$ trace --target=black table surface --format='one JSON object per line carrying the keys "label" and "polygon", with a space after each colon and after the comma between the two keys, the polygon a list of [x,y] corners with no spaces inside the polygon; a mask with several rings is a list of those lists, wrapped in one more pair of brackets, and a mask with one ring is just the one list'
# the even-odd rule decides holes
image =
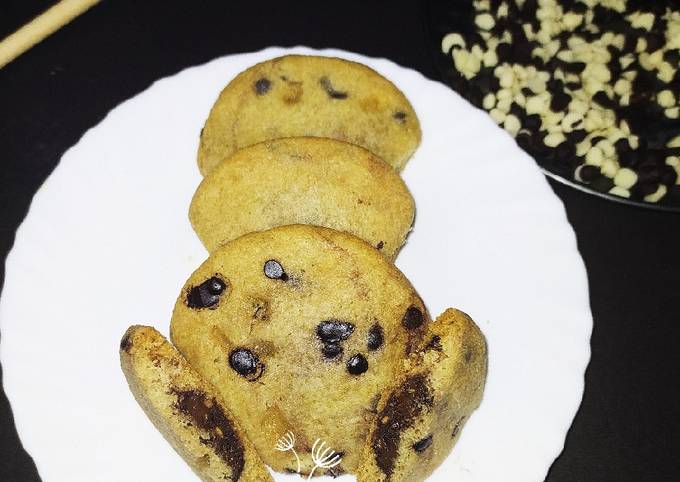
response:
{"label": "black table surface", "polygon": [[[66,150],[120,102],[142,91],[157,79],[226,54],[254,51],[270,46],[306,45],[317,48],[331,47],[389,59],[438,79],[418,2],[398,3],[383,0],[336,2],[229,1],[109,0],[100,4],[4,68],[0,70],[0,214],[0,253],[4,259],[12,246],[16,229],[26,214],[31,198]],[[553,190],[563,201],[587,267],[594,324],[591,362],[587,370],[583,403],[566,438],[565,449],[550,470],[546,481],[680,481],[680,420],[678,407],[680,366],[680,216],[608,202],[550,181]],[[0,395],[0,481],[18,482],[40,480],[32,459],[21,447],[4,391]],[[10,33],[52,2],[41,0],[1,0],[0,5],[0,36]],[[77,465],[78,453],[65,453]],[[37,279],[35,297],[39,299],[40,283]],[[54,450],[69,450],[67,442]],[[4,262],[0,276],[4,282]]]}

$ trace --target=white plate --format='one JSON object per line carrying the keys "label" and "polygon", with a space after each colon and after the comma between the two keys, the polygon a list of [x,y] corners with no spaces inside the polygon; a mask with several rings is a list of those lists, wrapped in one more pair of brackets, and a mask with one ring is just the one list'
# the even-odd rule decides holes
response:
{"label": "white plate", "polygon": [[[585,270],[563,208],[532,160],[482,112],[473,108],[448,88],[391,62],[338,51],[275,49],[225,57],[157,82],[141,94],[117,107],[63,156],[61,162],[36,195],[7,261],[6,279],[0,305],[1,352],[5,389],[13,407],[18,431],[45,482],[195,481],[191,472],[148,421],[129,393],[118,363],[119,339],[130,323],[152,324],[167,334],[173,302],[185,280],[207,255],[187,222],[187,208],[200,178],[195,162],[199,131],[221,87],[240,71],[257,62],[286,53],[295,52],[338,56],[366,63],[396,83],[411,100],[423,125],[423,143],[403,173],[418,205],[415,228],[397,263],[423,296],[433,316],[449,306],[460,307],[473,316],[486,335],[489,347],[489,374],[483,405],[470,419],[455,450],[429,480],[435,481],[526,482],[541,481],[563,446],[565,436],[581,400],[592,325]],[[291,480],[290,476],[276,475],[276,480]]]}

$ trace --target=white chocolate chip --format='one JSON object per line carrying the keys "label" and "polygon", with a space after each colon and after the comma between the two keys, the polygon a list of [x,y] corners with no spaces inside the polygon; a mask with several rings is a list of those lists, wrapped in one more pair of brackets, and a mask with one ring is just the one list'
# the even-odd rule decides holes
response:
{"label": "white chocolate chip", "polygon": [[667,147],[672,148],[676,148],[680,147],[680,135],[679,135],[670,140],[666,145]]}
{"label": "white chocolate chip", "polygon": [[493,92],[489,92],[484,98],[482,103],[484,108],[488,111],[494,108],[496,104],[496,97]]}
{"label": "white chocolate chip", "polygon": [[568,107],[569,111],[583,116],[587,113],[589,109],[588,104],[584,102],[577,99],[572,99]]}
{"label": "white chocolate chip", "polygon": [[626,69],[628,67],[635,61],[635,57],[631,54],[627,54],[619,58],[619,62],[622,68],[622,69]]}
{"label": "white chocolate chip", "polygon": [[583,15],[571,12],[568,12],[562,16],[562,22],[565,27],[569,30],[573,30],[581,24],[583,20]]}
{"label": "white chocolate chip", "polygon": [[634,28],[643,28],[648,31],[651,31],[653,25],[655,20],[655,16],[651,13],[635,12],[625,17]]}
{"label": "white chocolate chip", "polygon": [[602,150],[596,147],[591,147],[588,151],[585,159],[587,164],[597,166],[601,166],[604,159],[604,156]]}
{"label": "white chocolate chip", "polygon": [[631,92],[632,90],[632,86],[631,82],[625,79],[618,79],[614,85],[614,91],[617,95],[622,96]]}
{"label": "white chocolate chip", "polygon": [[614,177],[614,181],[615,185],[626,189],[630,189],[637,181],[638,177],[636,173],[632,169],[626,168],[620,168]]}
{"label": "white chocolate chip", "polygon": [[611,79],[611,74],[608,68],[603,64],[594,64],[590,66],[587,66],[585,71],[590,70],[589,74],[593,76],[596,79],[603,83],[609,82]]}
{"label": "white chocolate chip", "polygon": [[507,88],[498,91],[496,95],[499,100],[504,99],[512,99],[513,95],[511,90]]}
{"label": "white chocolate chip", "polygon": [[635,80],[637,76],[637,72],[633,70],[624,72],[621,74],[623,78],[632,82],[633,81]]}
{"label": "white chocolate chip", "polygon": [[484,53],[484,52],[479,45],[473,45],[471,49],[471,54],[480,61],[482,60]]}
{"label": "white chocolate chip", "polygon": [[665,83],[670,83],[673,79],[675,74],[675,70],[671,64],[667,62],[661,62],[657,67],[658,71],[657,72],[657,77]]}
{"label": "white chocolate chip", "polygon": [[503,18],[508,16],[508,4],[504,2],[498,7],[496,14],[498,18]]}
{"label": "white chocolate chip", "polygon": [[477,58],[468,51],[463,49],[454,49],[452,52],[452,56],[457,70],[461,72],[468,80],[474,77],[479,71],[481,67],[479,59]]}
{"label": "white chocolate chip", "polygon": [[658,93],[657,98],[657,102],[660,106],[668,108],[675,106],[676,99],[672,91],[667,89]]}
{"label": "white chocolate chip", "polygon": [[502,124],[505,120],[506,114],[500,110],[496,108],[493,108],[489,113],[489,114],[494,121],[498,124]]}
{"label": "white chocolate chip", "polygon": [[582,157],[588,152],[591,147],[591,143],[588,139],[584,139],[583,141],[577,144],[576,149],[576,153],[578,157]]}
{"label": "white chocolate chip", "polygon": [[504,71],[500,77],[499,82],[501,87],[506,88],[511,88],[515,81],[515,77],[514,74],[511,69],[509,69]]}
{"label": "white chocolate chip", "polygon": [[538,96],[532,96],[527,99],[526,104],[526,110],[527,114],[538,114],[544,111],[544,102],[542,98]]}
{"label": "white chocolate chip", "polygon": [[616,174],[619,169],[619,165],[617,161],[612,159],[604,159],[600,168],[601,173],[607,177],[611,178],[615,177]]}
{"label": "white chocolate chip", "polygon": [[518,132],[521,127],[521,124],[518,118],[514,115],[510,114],[511,115],[507,115],[504,121],[503,126],[507,132],[508,131],[514,138]]}
{"label": "white chocolate chip", "polygon": [[562,131],[568,133],[573,131],[575,125],[581,121],[582,121],[582,116],[577,113],[573,112],[569,112],[569,113],[565,115],[561,122],[561,127]]}
{"label": "white chocolate chip", "polygon": [[544,139],[544,144],[549,147],[556,147],[566,140],[566,138],[563,133],[558,132],[554,132],[556,133],[551,133],[547,135]]}
{"label": "white chocolate chip", "polygon": [[616,152],[614,147],[612,143],[608,140],[604,139],[600,141],[595,145],[600,149],[601,149],[606,158],[610,158],[614,156]]}
{"label": "white chocolate chip", "polygon": [[655,65],[655,67],[659,65],[663,62],[663,49],[658,49],[649,55],[649,60],[654,67]]}
{"label": "white chocolate chip", "polygon": [[609,193],[620,197],[629,198],[630,196],[630,192],[626,189],[622,187],[616,186],[614,186],[608,191]]}
{"label": "white chocolate chip", "polygon": [[680,108],[678,107],[672,107],[674,108],[665,109],[664,113],[665,113],[666,117],[670,118],[671,119],[676,119],[680,118]]}
{"label": "white chocolate chip", "polygon": [[497,65],[499,60],[495,49],[490,49],[484,53],[482,60],[484,66],[487,67],[492,67],[496,65]]}
{"label": "white chocolate chip", "polygon": [[628,122],[625,120],[621,120],[620,123],[620,127],[623,133],[630,136],[631,132]]}
{"label": "white chocolate chip", "polygon": [[466,48],[466,43],[462,35],[458,33],[449,33],[442,39],[442,43],[441,48],[443,53],[448,54],[452,47]]}
{"label": "white chocolate chip", "polygon": [[565,62],[569,62],[570,63],[574,61],[574,56],[572,51],[570,50],[561,50],[561,51],[557,53],[557,58]]}
{"label": "white chocolate chip", "polygon": [[660,184],[655,192],[644,197],[644,200],[648,202],[655,203],[659,201],[660,199],[664,197],[667,192],[667,188],[664,184]]}
{"label": "white chocolate chip", "polygon": [[509,98],[507,99],[501,99],[497,101],[496,107],[499,111],[500,110],[505,113],[508,113],[510,109],[512,102],[513,101]]}
{"label": "white chocolate chip", "polygon": [[492,15],[488,13],[482,13],[484,14],[476,15],[475,22],[478,27],[484,30],[488,30],[492,29],[495,25],[495,21]]}

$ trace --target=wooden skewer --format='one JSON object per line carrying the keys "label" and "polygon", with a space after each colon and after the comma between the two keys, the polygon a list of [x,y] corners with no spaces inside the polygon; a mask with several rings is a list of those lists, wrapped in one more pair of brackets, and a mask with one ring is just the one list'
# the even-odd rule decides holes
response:
{"label": "wooden skewer", "polygon": [[0,44],[0,68],[1,68],[57,30],[99,2],[101,0],[62,0],[22,27],[14,33],[5,38]]}

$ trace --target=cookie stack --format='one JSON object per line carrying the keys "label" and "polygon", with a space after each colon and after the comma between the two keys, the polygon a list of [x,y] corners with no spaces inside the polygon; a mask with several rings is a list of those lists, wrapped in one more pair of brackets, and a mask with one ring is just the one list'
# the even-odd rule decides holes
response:
{"label": "cookie stack", "polygon": [[177,300],[171,322],[171,343],[151,327],[133,326],[125,333],[120,346],[121,362],[131,390],[150,419],[203,481],[272,481],[266,465],[276,471],[312,475],[356,474],[358,481],[423,481],[449,454],[468,416],[480,403],[486,376],[486,347],[483,335],[467,315],[451,308],[432,321],[418,293],[392,262],[411,228],[415,211],[413,199],[398,173],[420,143],[420,125],[411,104],[392,83],[364,65],[339,59],[308,56],[285,56],[256,65],[238,75],[221,93],[202,129],[198,163],[204,178],[188,210],[192,224],[211,256],[191,275]]}

